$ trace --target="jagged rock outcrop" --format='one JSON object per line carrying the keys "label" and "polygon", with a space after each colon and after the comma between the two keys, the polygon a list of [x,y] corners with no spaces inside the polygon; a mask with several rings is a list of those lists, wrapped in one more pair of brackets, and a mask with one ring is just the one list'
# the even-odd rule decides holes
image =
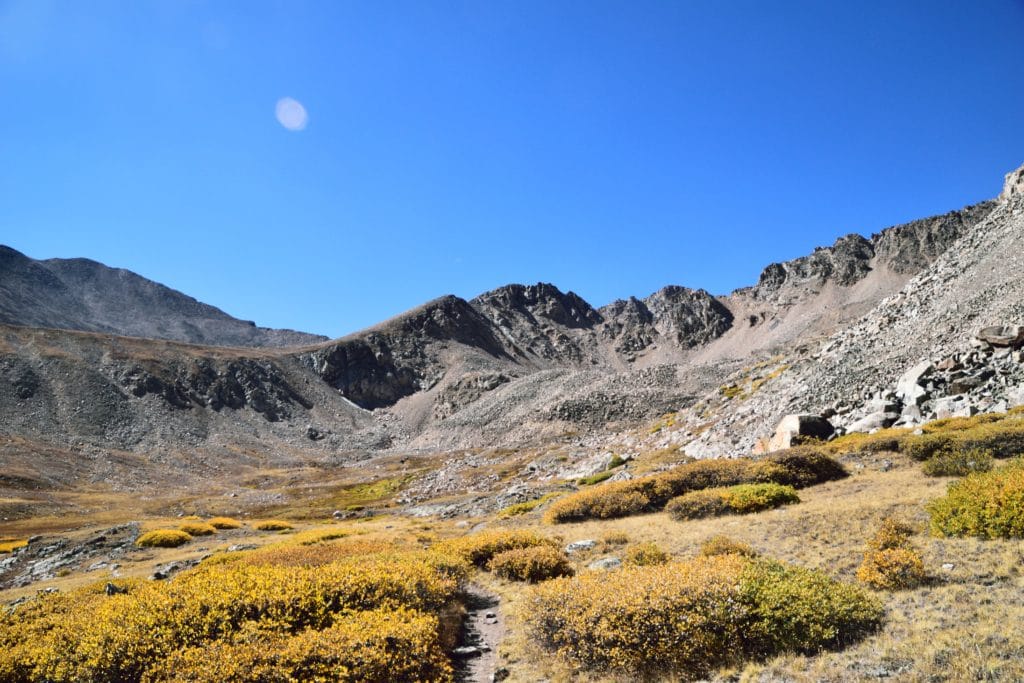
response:
{"label": "jagged rock outcrop", "polygon": [[644,303],[653,316],[654,326],[661,336],[672,341],[680,348],[685,349],[704,344],[721,335],[733,324],[733,314],[721,302],[703,289],[695,290],[677,286],[668,286],[649,296]]}
{"label": "jagged rock outcrop", "polygon": [[1008,202],[1024,195],[1024,166],[1022,166],[1006,174],[1003,188],[998,198],[999,201]]}
{"label": "jagged rock outcrop", "polygon": [[62,259],[34,260],[11,248],[0,245],[0,324],[65,329],[180,341],[199,344],[229,346],[277,347],[307,345],[326,340],[323,336],[293,331],[257,327],[253,322],[236,319],[214,307],[127,270],[111,268],[88,259]]}

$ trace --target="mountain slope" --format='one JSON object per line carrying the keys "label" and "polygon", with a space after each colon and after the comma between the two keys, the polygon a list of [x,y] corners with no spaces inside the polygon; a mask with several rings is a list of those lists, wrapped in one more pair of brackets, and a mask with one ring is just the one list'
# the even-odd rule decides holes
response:
{"label": "mountain slope", "polygon": [[124,269],[114,269],[87,259],[62,259],[34,260],[11,248],[0,245],[0,324],[66,329],[180,341],[219,346],[295,346],[323,341],[326,337],[291,331],[256,327],[254,323],[235,319],[218,309]]}

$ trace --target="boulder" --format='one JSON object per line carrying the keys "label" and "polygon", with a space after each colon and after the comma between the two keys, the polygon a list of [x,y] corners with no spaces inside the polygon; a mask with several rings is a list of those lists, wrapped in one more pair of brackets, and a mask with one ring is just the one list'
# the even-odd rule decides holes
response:
{"label": "boulder", "polygon": [[596,545],[596,540],[586,539],[585,540],[581,540],[570,543],[564,548],[565,553],[569,555],[579,552],[587,551],[593,549]]}
{"label": "boulder", "polygon": [[593,561],[586,567],[591,570],[605,571],[617,569],[621,567],[623,562],[618,558],[613,556],[610,556]]}
{"label": "boulder", "polygon": [[1003,190],[999,196],[999,200],[1004,201],[1009,201],[1014,198],[1024,196],[1024,166],[1006,174],[1005,177]]}
{"label": "boulder", "polygon": [[798,444],[804,439],[817,439],[826,440],[834,434],[835,430],[832,424],[826,419],[819,415],[799,414],[792,414],[784,417],[780,422],[774,435],[769,441],[768,451],[782,450]]}
{"label": "boulder", "polygon": [[994,347],[1003,347],[1018,348],[1024,345],[1024,326],[987,326],[978,331],[976,335],[977,339]]}
{"label": "boulder", "polygon": [[847,433],[856,432],[869,432],[891,426],[901,417],[899,413],[891,412],[875,412],[857,420],[846,427]]}
{"label": "boulder", "polygon": [[898,381],[896,388],[896,395],[904,404],[921,405],[927,398],[928,392],[921,384],[921,380],[927,377],[933,371],[933,366],[930,361],[922,361],[904,373]]}

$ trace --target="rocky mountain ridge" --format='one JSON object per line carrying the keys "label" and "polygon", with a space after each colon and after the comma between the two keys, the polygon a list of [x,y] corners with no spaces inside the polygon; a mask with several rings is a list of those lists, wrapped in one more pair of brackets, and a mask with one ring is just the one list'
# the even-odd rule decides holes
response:
{"label": "rocky mountain ridge", "polygon": [[[474,298],[443,297],[357,334],[297,348],[236,349],[25,327],[0,327],[0,426],[7,443],[30,443],[18,467],[30,477],[62,477],[66,467],[47,458],[31,459],[31,449],[69,448],[98,453],[87,477],[118,469],[103,453],[128,453],[139,470],[125,481],[146,478],[146,468],[169,468],[197,476],[210,467],[358,462],[370,452],[449,452],[459,449],[540,443],[582,431],[581,442],[602,449],[635,427],[666,413],[680,413],[680,426],[636,441],[637,447],[683,446],[694,455],[746,453],[786,412],[831,411],[851,423],[867,415],[865,405],[924,353],[957,353],[947,343],[965,338],[966,325],[1006,322],[1024,312],[1000,303],[1016,294],[1011,259],[1024,232],[1016,213],[1020,198],[1010,197],[885,230],[869,238],[851,235],[798,260],[767,266],[757,284],[726,296],[675,286],[598,308],[549,284],[505,286]],[[971,315],[958,322],[957,305],[971,279],[985,284],[971,300]],[[928,328],[939,322],[949,326],[943,336]],[[921,325],[902,327],[902,319],[919,319]]]}

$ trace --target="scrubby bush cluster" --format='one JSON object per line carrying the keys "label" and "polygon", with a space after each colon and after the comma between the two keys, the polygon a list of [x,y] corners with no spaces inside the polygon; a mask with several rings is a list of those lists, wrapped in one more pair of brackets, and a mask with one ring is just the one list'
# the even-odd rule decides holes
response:
{"label": "scrubby bush cluster", "polygon": [[554,523],[613,518],[658,511],[664,508],[669,500],[690,492],[750,483],[773,483],[801,487],[845,477],[847,473],[841,465],[818,449],[807,447],[800,447],[774,453],[762,460],[732,459],[702,460],[684,464],[666,472],[645,477],[596,486],[559,499],[550,506],[545,516],[546,521]]}
{"label": "scrubby bush cluster", "polygon": [[42,596],[0,616],[0,681],[96,682],[179,681],[329,681],[451,680],[451,670],[444,650],[454,642],[456,596],[468,566],[457,559],[425,551],[348,556],[317,566],[295,564],[287,552],[280,563],[271,551],[245,561],[237,555],[218,563],[205,563],[166,582],[118,582],[127,592],[107,595],[102,584],[73,591]]}
{"label": "scrubby bush cluster", "polygon": [[217,529],[222,530],[226,530],[240,528],[242,527],[242,523],[234,518],[226,517],[214,517],[209,519],[207,523]]}
{"label": "scrubby bush cluster", "polygon": [[217,533],[217,529],[213,526],[207,523],[200,521],[188,521],[179,526],[179,530],[184,532],[192,537],[212,535]]}
{"label": "scrubby bush cluster", "polygon": [[839,583],[820,573],[733,553],[665,565],[623,568],[616,576],[614,591],[609,589],[606,575],[592,573],[548,582],[533,590],[526,604],[530,634],[536,641],[576,666],[635,679],[669,675],[701,677],[715,668],[783,652],[812,653],[845,645],[874,630],[881,623],[882,609],[877,600],[857,586]]}
{"label": "scrubby bush cluster", "polygon": [[529,547],[504,551],[493,556],[487,564],[487,569],[500,577],[508,580],[535,583],[558,577],[573,576],[575,572],[564,552],[549,545],[537,545]]}
{"label": "scrubby bush cluster", "polygon": [[282,520],[264,520],[255,523],[253,526],[258,530],[265,531],[284,531],[294,529],[293,525],[289,522]]}
{"label": "scrubby bush cluster", "polygon": [[985,449],[974,448],[970,449],[958,449],[940,450],[922,463],[922,471],[929,476],[963,476],[975,472],[983,472],[990,471],[993,466],[993,457],[991,452]]}
{"label": "scrubby bush cluster", "polygon": [[799,498],[793,486],[770,483],[763,484],[743,484],[725,488],[716,488],[693,491],[670,500],[664,509],[674,519],[681,521],[722,515],[730,513],[747,514],[799,502]]}
{"label": "scrubby bush cluster", "polygon": [[710,556],[735,554],[751,558],[757,557],[759,553],[747,544],[735,540],[723,535],[716,535],[704,541],[701,545],[698,553],[703,556]]}
{"label": "scrubby bush cluster", "polygon": [[670,559],[669,554],[654,542],[644,542],[629,547],[626,551],[623,560],[626,565],[641,566],[653,566],[666,564]]}
{"label": "scrubby bush cluster", "polygon": [[926,473],[936,476],[962,476],[974,471],[985,471],[991,468],[991,458],[1005,459],[1024,455],[1024,422],[1017,413],[1004,414],[985,414],[967,418],[952,418],[934,421],[923,426],[924,434],[905,436],[900,445],[900,450],[916,460],[923,461]]}
{"label": "scrubby bush cluster", "polygon": [[443,541],[435,547],[437,552],[459,558],[479,568],[485,568],[494,556],[507,551],[540,546],[557,547],[555,541],[530,531],[493,530],[481,532]]}
{"label": "scrubby bush cluster", "polygon": [[960,480],[951,483],[946,494],[928,505],[931,532],[940,536],[971,536],[983,538],[1024,538],[1024,459],[1015,459],[1003,467],[989,472],[971,474]]}
{"label": "scrubby bush cluster", "polygon": [[136,540],[136,544],[141,547],[177,547],[189,542],[193,537],[185,531],[174,529],[157,529],[145,533],[139,536]]}
{"label": "scrubby bush cluster", "polygon": [[922,584],[927,577],[920,553],[909,540],[914,531],[912,527],[888,518],[867,545],[862,563],[857,571],[857,578],[873,588],[892,590],[913,588]]}

